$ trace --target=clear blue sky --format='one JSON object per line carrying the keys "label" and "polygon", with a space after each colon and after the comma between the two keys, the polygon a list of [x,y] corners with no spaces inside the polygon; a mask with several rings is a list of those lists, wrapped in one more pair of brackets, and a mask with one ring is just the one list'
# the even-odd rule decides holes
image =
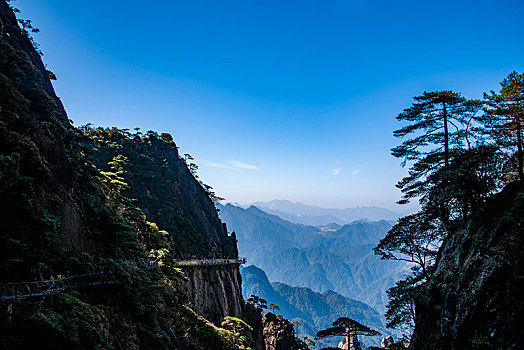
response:
{"label": "clear blue sky", "polygon": [[485,91],[498,88],[498,84],[511,70],[524,71],[524,0],[474,1],[381,1],[377,0],[257,1],[221,1],[17,0],[12,4],[22,10],[21,17],[31,19],[42,31],[34,36],[43,49],[45,63],[59,77],[54,86],[76,126],[90,122],[98,125],[170,132],[183,153],[191,153],[198,163],[200,177],[228,201],[248,202],[278,198],[294,200],[326,207],[346,207],[358,205],[376,205],[393,208],[400,194],[394,185],[406,172],[388,150],[399,142],[391,134],[399,125],[394,117],[411,103],[412,97],[426,90],[449,89],[460,91],[467,97],[478,98]]}

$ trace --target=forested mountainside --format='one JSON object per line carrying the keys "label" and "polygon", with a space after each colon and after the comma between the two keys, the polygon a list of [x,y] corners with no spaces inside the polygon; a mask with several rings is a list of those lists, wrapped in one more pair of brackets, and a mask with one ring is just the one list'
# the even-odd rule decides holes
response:
{"label": "forested mountainside", "polygon": [[[93,165],[111,176],[120,176],[128,184],[122,187],[122,195],[132,200],[133,205],[140,209],[146,217],[168,233],[167,238],[170,243],[170,254],[177,259],[193,259],[238,258],[235,238],[228,235],[224,226],[218,217],[212,201],[213,195],[208,188],[204,187],[193,177],[185,160],[178,155],[177,147],[170,135],[164,134],[160,135],[151,131],[143,135],[138,131],[133,135],[117,129],[105,130],[94,130],[87,126],[79,128],[86,138],[85,144],[93,150],[91,157]],[[241,315],[243,302],[241,292],[241,283],[238,269],[230,266],[213,268],[210,272],[208,267],[185,269],[187,280],[182,279],[178,282],[191,297],[195,311],[218,325],[225,315]],[[113,175],[121,171],[123,175]]]}
{"label": "forested mountainside", "polygon": [[239,252],[248,258],[248,262],[258,266],[267,273],[269,280],[288,284],[292,286],[307,287],[317,292],[332,290],[343,295],[363,302],[377,309],[382,314],[388,301],[385,291],[404,275],[409,268],[405,263],[400,262],[384,261],[374,254],[372,249],[392,226],[384,220],[376,222],[357,221],[343,226],[316,227],[297,224],[284,220],[277,216],[266,213],[253,206],[245,209],[228,204],[224,206],[216,205],[220,210],[219,214],[230,229],[237,232]]}
{"label": "forested mountainside", "polygon": [[[305,287],[295,287],[282,283],[270,283],[264,271],[252,265],[240,269],[243,281],[243,290],[244,298],[248,299],[253,294],[265,299],[269,303],[273,303],[279,306],[278,313],[291,321],[300,323],[295,326],[299,335],[314,338],[317,331],[329,327],[333,321],[342,315],[349,315],[357,321],[370,326],[386,334],[391,331],[385,330],[385,324],[378,312],[371,307],[361,302],[343,296],[333,291],[327,291],[319,293]],[[339,339],[319,341],[319,346],[332,346],[337,344]],[[374,339],[368,339],[368,344],[380,345],[381,336]]]}
{"label": "forested mountainside", "polygon": [[[126,130],[94,128],[88,125],[78,128],[73,127],[49,80],[55,75],[46,69],[25,24],[23,30],[19,27],[12,8],[3,0],[0,4],[0,261],[0,348],[5,349],[229,349],[240,340],[257,349],[266,349],[267,344],[291,344],[292,348],[304,348],[284,318],[269,332],[264,331],[261,310],[245,305],[242,296],[236,240],[218,218],[213,202],[216,198],[210,187],[198,181],[186,157],[180,157],[171,135],[152,132],[130,134]],[[226,262],[221,264],[184,267],[183,263],[189,259]],[[238,317],[257,321],[249,339],[250,327]]]}

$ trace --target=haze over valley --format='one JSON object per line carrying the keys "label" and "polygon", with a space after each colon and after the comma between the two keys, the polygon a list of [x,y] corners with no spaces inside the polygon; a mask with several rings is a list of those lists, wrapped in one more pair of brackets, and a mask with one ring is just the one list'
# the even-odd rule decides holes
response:
{"label": "haze over valley", "polygon": [[[378,221],[359,220],[342,226],[334,224],[317,227],[293,223],[275,215],[269,214],[254,206],[245,209],[231,204],[217,205],[221,219],[228,225],[228,229],[237,233],[239,254],[247,257],[248,262],[264,270],[271,282],[280,282],[299,287],[308,287],[317,292],[332,290],[346,296],[363,302],[375,308],[379,313],[383,313],[387,302],[385,291],[406,274],[410,267],[406,263],[381,260],[372,250],[391,227],[390,223],[384,220]],[[379,208],[379,212],[385,211]]]}

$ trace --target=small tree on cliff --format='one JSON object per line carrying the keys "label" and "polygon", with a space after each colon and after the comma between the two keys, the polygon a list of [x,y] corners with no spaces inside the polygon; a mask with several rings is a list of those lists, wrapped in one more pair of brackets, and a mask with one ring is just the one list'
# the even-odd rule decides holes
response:
{"label": "small tree on cliff", "polygon": [[352,319],[345,317],[341,317],[334,321],[331,327],[317,332],[316,336],[319,338],[323,338],[333,336],[346,336],[349,342],[357,341],[357,335],[372,336],[381,335],[378,331],[372,329]]}
{"label": "small tree on cliff", "polygon": [[245,335],[246,331],[251,331],[254,329],[244,321],[236,317],[226,316],[221,324],[223,328],[227,330],[226,332],[222,332],[222,334],[226,339],[226,340],[232,344],[232,349],[246,350],[250,349],[251,342],[249,338]]}
{"label": "small tree on cliff", "polygon": [[388,299],[387,309],[385,315],[387,322],[386,326],[389,328],[394,328],[402,331],[404,335],[410,338],[415,326],[415,303],[421,298],[425,280],[421,274],[415,274],[397,282],[396,284],[387,291]]}
{"label": "small tree on cliff", "polygon": [[266,300],[255,295],[251,295],[249,299],[248,297],[247,303],[251,304],[252,305],[257,309],[263,310],[261,309],[267,309],[267,302]]}
{"label": "small tree on cliff", "polygon": [[279,305],[273,304],[275,303],[270,303],[269,305],[269,309],[272,310],[273,314],[275,311],[276,310],[280,310],[280,309]]}
{"label": "small tree on cliff", "polygon": [[383,259],[389,259],[409,262],[415,264],[416,269],[419,269],[426,279],[429,275],[429,269],[433,264],[442,240],[446,233],[437,222],[421,212],[422,213],[413,214],[402,218],[390,229],[386,235],[373,250],[378,255]]}

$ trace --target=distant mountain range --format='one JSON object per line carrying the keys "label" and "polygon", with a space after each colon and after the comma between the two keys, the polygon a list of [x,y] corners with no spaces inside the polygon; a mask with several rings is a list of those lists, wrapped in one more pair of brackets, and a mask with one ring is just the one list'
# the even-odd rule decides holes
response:
{"label": "distant mountain range", "polygon": [[356,220],[363,220],[374,221],[383,220],[394,221],[402,215],[387,209],[374,206],[366,207],[358,207],[342,209],[329,209],[308,205],[298,202],[293,202],[286,200],[274,200],[266,202],[256,202],[251,204],[270,214],[276,215],[283,219],[296,223],[315,226],[326,225],[332,223],[343,225],[350,223]]}
{"label": "distant mountain range", "polygon": [[246,209],[228,204],[224,206],[218,203],[219,215],[228,226],[228,230],[236,232],[239,252],[248,258],[248,262],[262,268],[266,273],[270,281],[286,283],[292,286],[307,287],[316,292],[331,290],[350,298],[358,300],[372,306],[380,313],[384,312],[387,299],[385,291],[404,275],[408,268],[405,263],[382,260],[373,253],[372,249],[391,227],[390,223],[384,220],[374,222],[358,221],[342,226],[335,224],[325,225],[318,227],[294,223],[263,211],[253,205]]}
{"label": "distant mountain range", "polygon": [[[298,321],[302,323],[296,327],[300,336],[308,335],[313,338],[317,331],[331,326],[333,321],[342,316],[348,316],[379,331],[385,335],[389,335],[392,331],[386,330],[382,317],[371,307],[363,303],[343,296],[333,291],[326,291],[322,293],[315,292],[309,288],[303,287],[293,287],[283,283],[270,283],[264,271],[252,265],[241,269],[243,284],[243,293],[245,300],[253,294],[265,299],[270,303],[276,304],[281,308],[276,312],[291,321]],[[338,339],[323,341],[320,346],[337,346]],[[368,345],[379,345],[381,336],[367,340]]]}

